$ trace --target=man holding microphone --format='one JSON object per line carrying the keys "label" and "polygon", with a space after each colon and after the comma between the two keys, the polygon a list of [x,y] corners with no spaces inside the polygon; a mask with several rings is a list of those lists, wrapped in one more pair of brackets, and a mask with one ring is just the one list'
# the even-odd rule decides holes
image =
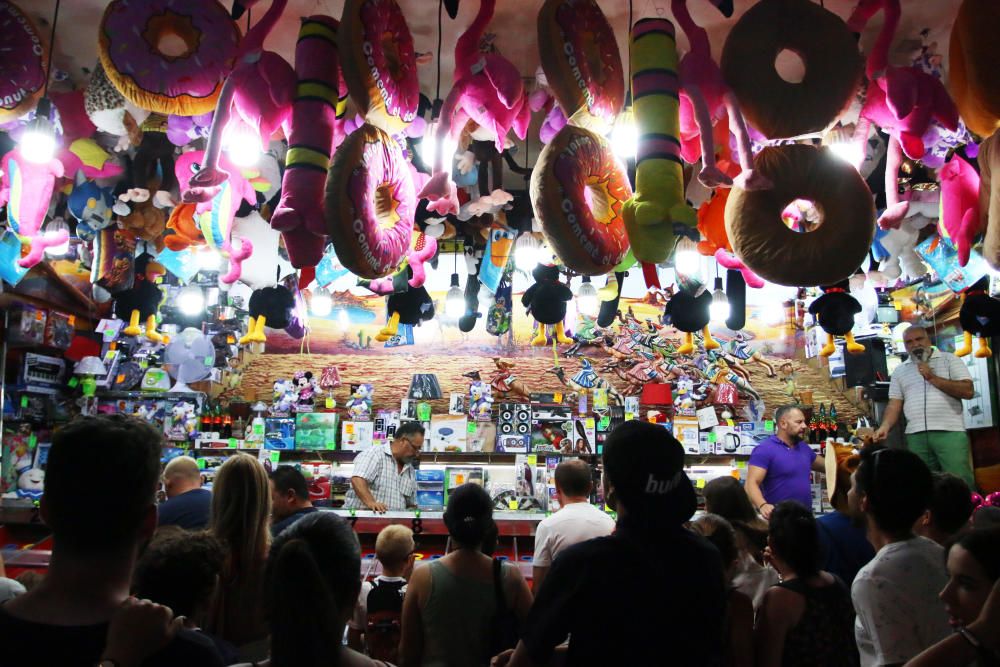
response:
{"label": "man holding microphone", "polygon": [[888,405],[880,425],[873,436],[876,441],[884,440],[898,421],[902,412],[906,418],[905,440],[908,448],[919,456],[932,471],[944,471],[957,475],[967,482],[972,489],[976,488],[971,462],[969,442],[964,425],[962,399],[971,399],[974,395],[973,382],[965,364],[952,354],[939,350],[932,345],[926,328],[911,325],[903,334],[904,346],[910,358],[896,369],[891,376]]}

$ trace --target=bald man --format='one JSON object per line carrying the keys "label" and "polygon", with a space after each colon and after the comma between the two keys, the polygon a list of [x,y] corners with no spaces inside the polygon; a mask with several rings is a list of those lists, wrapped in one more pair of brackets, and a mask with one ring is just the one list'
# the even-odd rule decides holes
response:
{"label": "bald man", "polygon": [[163,473],[163,482],[167,498],[158,508],[158,526],[175,525],[188,530],[197,530],[205,528],[209,521],[211,501],[211,492],[201,488],[202,484],[201,472],[194,458],[183,456],[168,461]]}

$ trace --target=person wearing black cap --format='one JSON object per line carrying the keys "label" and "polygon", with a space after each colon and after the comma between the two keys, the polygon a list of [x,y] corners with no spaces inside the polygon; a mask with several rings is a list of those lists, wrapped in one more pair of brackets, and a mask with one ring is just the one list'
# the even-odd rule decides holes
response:
{"label": "person wearing black cap", "polygon": [[683,470],[684,454],[681,445],[664,427],[641,421],[628,421],[609,435],[604,448],[604,486],[607,503],[618,512],[617,531],[611,536],[592,539],[567,548],[555,560],[535,600],[516,650],[496,656],[492,665],[522,667],[548,664],[555,647],[570,637],[566,664],[577,666],[598,665],[719,665],[726,597],[722,560],[717,549],[702,537],[685,529],[683,525],[695,512],[697,503],[693,485]]}

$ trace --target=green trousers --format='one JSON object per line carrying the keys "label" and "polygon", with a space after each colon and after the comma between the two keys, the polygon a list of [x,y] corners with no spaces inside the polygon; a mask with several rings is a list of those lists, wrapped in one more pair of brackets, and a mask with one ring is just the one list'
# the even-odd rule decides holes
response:
{"label": "green trousers", "polygon": [[965,480],[972,490],[977,490],[973,473],[969,441],[966,433],[959,431],[925,431],[906,435],[906,443],[909,450],[915,453],[927,464],[931,471],[941,471],[951,473]]}

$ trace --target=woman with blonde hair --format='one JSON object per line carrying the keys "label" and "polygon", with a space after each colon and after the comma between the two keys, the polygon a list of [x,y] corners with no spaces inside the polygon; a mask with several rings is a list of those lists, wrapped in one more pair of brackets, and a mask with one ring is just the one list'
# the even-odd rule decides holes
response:
{"label": "woman with blonde hair", "polygon": [[270,541],[269,525],[271,510],[271,497],[267,472],[258,460],[245,454],[238,454],[225,461],[216,474],[213,491],[209,529],[225,546],[226,559],[207,628],[211,633],[237,646],[242,659],[256,660],[267,655],[267,634],[263,606],[263,578]]}

